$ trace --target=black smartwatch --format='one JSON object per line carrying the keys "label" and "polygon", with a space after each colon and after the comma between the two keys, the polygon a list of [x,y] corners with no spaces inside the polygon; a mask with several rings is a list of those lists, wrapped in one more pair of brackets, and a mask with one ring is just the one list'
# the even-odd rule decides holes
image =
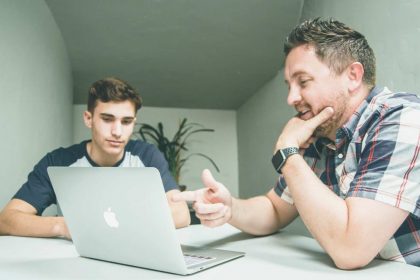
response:
{"label": "black smartwatch", "polygon": [[299,149],[295,147],[288,147],[288,148],[276,150],[278,151],[273,155],[272,159],[272,163],[276,171],[280,174],[281,174],[281,169],[285,163],[288,157],[289,157],[294,154],[298,154],[299,153]]}

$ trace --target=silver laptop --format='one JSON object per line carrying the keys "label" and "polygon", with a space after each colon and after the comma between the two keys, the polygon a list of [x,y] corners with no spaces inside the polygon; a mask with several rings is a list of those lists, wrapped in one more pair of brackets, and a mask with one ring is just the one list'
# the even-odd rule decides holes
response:
{"label": "silver laptop", "polygon": [[59,205],[64,216],[77,251],[81,256],[96,259],[161,271],[184,275],[191,274],[236,258],[241,257],[244,253],[216,249],[181,246],[176,231],[166,197],[159,171],[154,168],[79,167],[49,167],[48,171]]}

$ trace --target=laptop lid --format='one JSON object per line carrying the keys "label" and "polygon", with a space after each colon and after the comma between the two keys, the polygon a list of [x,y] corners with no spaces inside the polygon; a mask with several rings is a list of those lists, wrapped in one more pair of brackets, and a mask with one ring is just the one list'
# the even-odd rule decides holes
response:
{"label": "laptop lid", "polygon": [[[80,256],[179,274],[190,274],[243,255],[242,253],[213,249],[209,251],[211,258],[207,261],[187,267],[171,215],[159,171],[153,168],[77,167],[49,167],[48,172],[60,207],[63,213],[75,246]],[[207,249],[201,249],[201,253],[206,253]],[[190,248],[194,253],[198,250]]]}

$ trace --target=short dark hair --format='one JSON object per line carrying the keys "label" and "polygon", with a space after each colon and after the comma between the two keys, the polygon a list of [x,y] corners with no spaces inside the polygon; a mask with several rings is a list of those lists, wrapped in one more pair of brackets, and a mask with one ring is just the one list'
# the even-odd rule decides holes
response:
{"label": "short dark hair", "polygon": [[87,106],[89,112],[93,113],[94,109],[96,106],[98,100],[105,103],[108,102],[120,102],[128,100],[132,102],[135,106],[135,114],[141,108],[142,104],[142,100],[138,92],[126,82],[120,79],[113,77],[108,77],[97,81],[93,83],[89,90],[88,95],[88,101]]}
{"label": "short dark hair", "polygon": [[364,35],[352,29],[339,21],[332,19],[327,19],[315,18],[315,19],[304,21],[293,29],[288,36],[284,44],[284,52],[286,57],[293,49],[302,45],[308,45],[314,47],[315,52],[319,59],[328,65],[331,70],[338,74],[342,73],[349,64],[356,61],[361,63],[364,68],[363,82],[373,88],[376,81],[376,75],[375,56]]}

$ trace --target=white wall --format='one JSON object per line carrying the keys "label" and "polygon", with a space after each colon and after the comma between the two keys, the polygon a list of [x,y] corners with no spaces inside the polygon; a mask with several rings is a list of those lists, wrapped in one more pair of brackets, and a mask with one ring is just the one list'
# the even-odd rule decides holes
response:
{"label": "white wall", "polygon": [[293,110],[286,104],[287,88],[284,82],[283,72],[279,72],[277,76],[254,95],[243,105],[239,109],[237,113],[238,117],[238,139],[239,161],[239,181],[240,187],[239,191],[240,197],[245,198],[263,194],[273,187],[278,176],[271,164],[271,160],[274,145],[281,130],[288,118],[293,114]]}
{"label": "white wall", "polygon": [[[155,126],[159,121],[163,123],[165,131],[168,135],[172,137],[179,122],[182,118],[186,117],[189,122],[196,122],[208,128],[216,129],[214,133],[199,133],[191,136],[191,153],[200,152],[212,158],[216,163],[220,170],[219,174],[213,167],[206,159],[199,157],[191,157],[184,167],[181,176],[180,184],[186,184],[189,190],[197,189],[203,187],[200,178],[202,169],[209,168],[217,180],[222,181],[234,195],[238,195],[238,164],[236,122],[236,112],[232,110],[213,110],[191,109],[172,108],[144,107],[139,110],[137,118],[140,123],[147,123]],[[77,143],[85,139],[90,139],[90,130],[85,127],[82,120],[83,111],[86,110],[86,105],[73,105],[74,142]]]}
{"label": "white wall", "polygon": [[2,0],[0,11],[0,82],[1,86],[0,95],[1,102],[0,119],[0,127],[2,142],[0,149],[1,158],[0,163],[0,204],[1,208],[7,203],[26,179],[27,175],[44,154],[57,146],[70,144],[72,137],[72,112],[71,108],[72,100],[72,81],[69,61],[64,43],[59,30],[45,2],[41,0]]}

